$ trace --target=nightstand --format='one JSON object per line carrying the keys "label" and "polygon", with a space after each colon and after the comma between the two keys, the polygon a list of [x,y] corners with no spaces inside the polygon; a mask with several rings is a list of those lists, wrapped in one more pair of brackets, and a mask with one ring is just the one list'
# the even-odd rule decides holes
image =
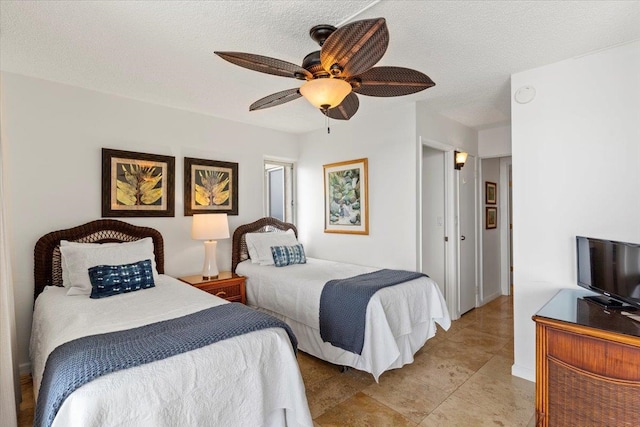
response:
{"label": "nightstand", "polygon": [[180,280],[209,293],[232,302],[240,302],[246,305],[245,282],[245,277],[227,271],[223,271],[215,278],[207,279],[203,279],[202,275],[195,275],[177,278]]}

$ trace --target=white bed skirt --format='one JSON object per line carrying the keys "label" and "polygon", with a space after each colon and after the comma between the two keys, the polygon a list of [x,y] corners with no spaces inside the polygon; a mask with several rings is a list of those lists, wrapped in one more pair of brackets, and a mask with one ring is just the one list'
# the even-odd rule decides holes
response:
{"label": "white bed skirt", "polygon": [[436,283],[428,277],[423,277],[404,283],[384,288],[375,293],[367,305],[364,345],[360,356],[322,341],[319,329],[319,302],[322,288],[328,279],[348,277],[377,270],[373,268],[307,258],[307,264],[279,268],[272,266],[262,266],[246,261],[239,264],[237,272],[247,277],[247,300],[249,305],[272,315],[286,322],[297,336],[299,349],[314,356],[338,365],[348,366],[371,373],[377,382],[381,373],[413,362],[413,356],[437,331],[436,322],[447,330],[451,323],[444,299]]}

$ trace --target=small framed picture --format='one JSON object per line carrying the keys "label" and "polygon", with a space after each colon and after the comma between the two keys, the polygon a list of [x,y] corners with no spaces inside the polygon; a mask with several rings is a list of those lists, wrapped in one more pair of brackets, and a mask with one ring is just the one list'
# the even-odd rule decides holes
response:
{"label": "small framed picture", "polygon": [[324,173],[325,219],[325,233],[368,234],[368,174],[368,160],[365,158],[323,165]]}
{"label": "small framed picture", "polygon": [[497,208],[495,207],[486,207],[486,229],[493,229],[497,228]]}
{"label": "small framed picture", "polygon": [[238,163],[184,157],[184,216],[190,216],[200,213],[226,213],[230,215],[238,215]]}
{"label": "small framed picture", "polygon": [[174,217],[175,163],[175,157],[102,148],[102,217]]}
{"label": "small framed picture", "polygon": [[488,204],[496,204],[497,197],[496,192],[497,194],[497,184],[493,182],[487,182],[489,181],[485,182],[485,203]]}

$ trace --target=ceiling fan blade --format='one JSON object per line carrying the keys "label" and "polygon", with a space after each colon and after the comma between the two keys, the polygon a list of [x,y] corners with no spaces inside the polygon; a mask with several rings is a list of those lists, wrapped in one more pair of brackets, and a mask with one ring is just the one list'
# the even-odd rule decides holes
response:
{"label": "ceiling fan blade", "polygon": [[297,78],[303,80],[309,78],[313,78],[312,74],[300,66],[281,60],[270,57],[240,52],[213,52],[227,61],[239,66],[252,70],[269,74],[286,77]]}
{"label": "ceiling fan blade", "polygon": [[267,96],[258,100],[252,104],[249,108],[250,111],[258,110],[268,108],[275,106],[280,105],[287,102],[292,101],[302,96],[299,92],[299,88],[294,88],[275,93]]}
{"label": "ceiling fan blade", "polygon": [[383,57],[389,42],[389,34],[384,18],[371,19],[356,21],[339,28],[328,37],[321,48],[321,62],[324,70],[343,77],[353,76],[364,72],[374,66]]}
{"label": "ceiling fan blade", "polygon": [[336,107],[329,109],[325,112],[321,110],[325,115],[333,119],[340,120],[349,120],[357,111],[359,107],[359,100],[356,94],[352,92]]}
{"label": "ceiling fan blade", "polygon": [[359,75],[352,77],[349,81],[353,87],[353,91],[359,94],[371,96],[384,97],[402,96],[418,92],[430,88],[436,84],[426,75],[418,71],[412,69],[400,67],[384,67],[374,67]]}

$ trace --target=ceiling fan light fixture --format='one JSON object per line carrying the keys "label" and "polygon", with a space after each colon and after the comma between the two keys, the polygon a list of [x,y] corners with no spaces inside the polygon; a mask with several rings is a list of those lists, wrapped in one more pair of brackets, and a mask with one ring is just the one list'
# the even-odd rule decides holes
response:
{"label": "ceiling fan light fixture", "polygon": [[353,90],[350,84],[343,80],[335,78],[317,78],[308,81],[301,86],[299,90],[301,95],[317,108],[324,110],[336,107],[341,104],[345,97]]}

